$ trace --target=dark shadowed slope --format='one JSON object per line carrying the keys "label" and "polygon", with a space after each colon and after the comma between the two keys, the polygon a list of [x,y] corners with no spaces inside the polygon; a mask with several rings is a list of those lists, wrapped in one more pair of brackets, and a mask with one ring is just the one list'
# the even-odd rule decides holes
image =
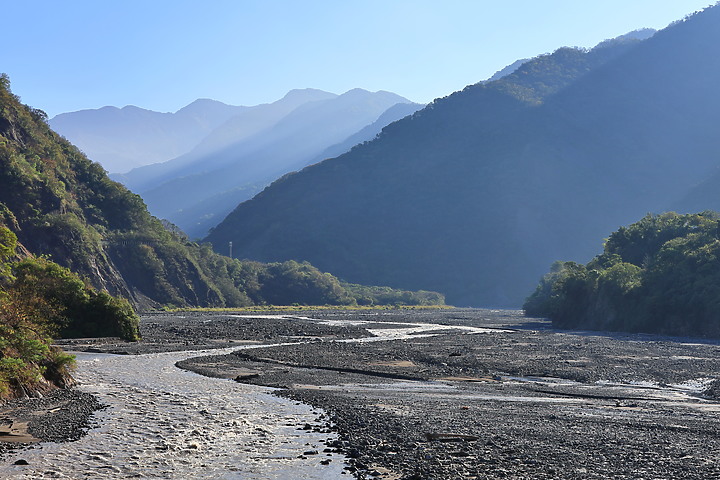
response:
{"label": "dark shadowed slope", "polygon": [[386,128],[379,138],[348,153],[279,180],[249,202],[243,203],[207,237],[218,247],[232,240],[239,255],[262,260],[305,259],[348,280],[436,290],[447,294],[450,304],[519,306],[549,265],[557,259],[589,260],[598,250],[597,238],[650,211],[661,211],[709,174],[718,165],[720,110],[720,8],[714,7],[670,27],[643,41],[612,42],[587,53],[567,48],[533,60],[499,81],[475,85],[435,102],[419,112]]}

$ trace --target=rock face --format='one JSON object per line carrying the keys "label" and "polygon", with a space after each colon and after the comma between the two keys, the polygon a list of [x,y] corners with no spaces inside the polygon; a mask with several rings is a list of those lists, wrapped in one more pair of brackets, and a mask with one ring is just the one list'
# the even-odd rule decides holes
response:
{"label": "rock face", "polygon": [[500,80],[470,86],[386,128],[377,140],[277,181],[260,194],[241,205],[206,238],[219,248],[231,240],[239,256],[266,261],[290,258],[306,260],[349,281],[444,292],[450,305],[519,306],[554,260],[587,261],[598,252],[597,238],[650,212],[660,212],[672,206],[718,167],[720,102],[715,86],[720,83],[720,7],[712,7],[641,41],[632,39],[601,45],[588,52],[565,48],[530,61]]}

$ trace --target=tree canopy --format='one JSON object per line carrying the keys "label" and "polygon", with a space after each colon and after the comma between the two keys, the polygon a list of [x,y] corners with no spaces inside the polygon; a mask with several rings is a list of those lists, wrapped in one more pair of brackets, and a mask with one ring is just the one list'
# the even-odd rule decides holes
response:
{"label": "tree canopy", "polygon": [[681,215],[673,212],[657,215],[648,215],[638,222],[613,232],[605,243],[604,252],[585,265],[572,262],[556,262],[549,273],[544,276],[535,291],[524,303],[526,315],[548,317],[556,327],[655,333],[720,337],[720,213],[708,212]]}

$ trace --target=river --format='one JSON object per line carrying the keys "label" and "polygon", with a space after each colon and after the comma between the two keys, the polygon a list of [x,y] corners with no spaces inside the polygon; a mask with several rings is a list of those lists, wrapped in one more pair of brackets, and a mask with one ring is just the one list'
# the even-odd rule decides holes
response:
{"label": "river", "polygon": [[[317,433],[302,429],[306,424],[319,425],[321,413],[306,405],[272,395],[272,389],[201,376],[175,367],[177,361],[206,354],[222,355],[244,347],[136,355],[117,355],[77,353],[77,378],[83,391],[96,395],[108,408],[95,413],[96,426],[78,441],[65,443],[41,443],[15,455],[30,464],[0,466],[0,477],[23,479],[52,478],[108,478],[255,479],[343,479],[344,457],[338,454],[323,453],[325,440],[337,438],[334,433]],[[438,330],[459,329],[466,333],[486,333],[489,329],[428,324],[401,324],[378,322],[317,320],[302,318],[323,323],[371,324],[382,328],[368,329],[374,336],[369,338],[344,340],[366,342],[432,335]]]}
{"label": "river", "polygon": [[[271,389],[202,376],[176,368],[174,363],[192,356],[229,353],[237,348],[223,350],[180,352],[127,356],[79,353],[77,376],[82,390],[96,395],[108,408],[95,414],[98,426],[78,441],[66,443],[43,443],[15,455],[28,461],[28,466],[5,466],[0,469],[0,477],[24,479],[51,478],[93,478],[272,479],[337,479],[344,466],[342,456],[322,453],[324,440],[334,438],[334,434],[321,434],[298,429],[306,424],[317,424],[320,413],[308,406],[272,395]],[[313,449],[321,453],[315,455],[301,455]],[[331,460],[326,466],[320,463],[324,460]]]}

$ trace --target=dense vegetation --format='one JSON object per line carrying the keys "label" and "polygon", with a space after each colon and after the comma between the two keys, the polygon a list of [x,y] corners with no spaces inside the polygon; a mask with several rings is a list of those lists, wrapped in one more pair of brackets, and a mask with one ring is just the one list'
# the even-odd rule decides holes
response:
{"label": "dense vegetation", "polygon": [[386,287],[368,286],[344,283],[342,285],[355,299],[357,304],[362,306],[383,305],[412,306],[421,306],[444,305],[445,301],[445,297],[437,292],[425,291],[404,291]]}
{"label": "dense vegetation", "polygon": [[[322,273],[308,264],[289,261],[267,265],[255,262],[243,262],[216,254],[209,246],[192,242],[177,228],[150,215],[141,198],[110,179],[100,165],[89,160],[76,148],[49,128],[43,112],[24,106],[10,90],[8,77],[4,74],[0,79],[0,223],[17,235],[22,251],[44,256],[85,279],[98,290],[84,290],[77,284],[77,295],[86,297],[92,305],[92,313],[73,310],[73,316],[83,320],[65,326],[59,333],[66,335],[114,334],[101,326],[102,309],[124,309],[124,304],[102,291],[124,298],[141,307],[176,306],[237,307],[258,304],[355,304],[355,297],[343,288],[335,277]],[[33,259],[30,265],[17,267],[18,280],[31,285],[35,275],[42,271],[47,274],[60,275],[59,267],[42,259]]]}
{"label": "dense vegetation", "polygon": [[17,237],[7,228],[0,225],[0,398],[26,390],[42,390],[49,383],[63,387],[70,380],[68,368],[73,365],[73,357],[51,346],[51,338],[57,335],[88,336],[114,335],[130,340],[139,339],[138,318],[127,301],[112,297],[105,292],[99,292],[87,285],[67,269],[43,258],[31,257],[16,261]]}
{"label": "dense vegetation", "polygon": [[623,227],[611,234],[605,244],[604,252],[585,265],[572,262],[556,262],[523,306],[527,315],[549,317],[558,328],[574,328],[720,337],[720,215],[712,211],[699,214],[675,214],[649,215],[628,227]]}
{"label": "dense vegetation", "polygon": [[641,41],[608,42],[592,50],[565,48],[532,60],[501,80],[469,86],[384,129],[377,140],[360,145],[343,155],[282,178],[236,210],[207,237],[220,252],[231,240],[238,255],[260,261],[305,260],[350,282],[443,292],[452,305],[519,307],[550,263],[559,258],[585,262],[598,253],[597,239],[619,225],[628,224],[648,212],[666,211],[717,168],[720,139],[716,132],[720,119],[720,7],[712,7]]}

